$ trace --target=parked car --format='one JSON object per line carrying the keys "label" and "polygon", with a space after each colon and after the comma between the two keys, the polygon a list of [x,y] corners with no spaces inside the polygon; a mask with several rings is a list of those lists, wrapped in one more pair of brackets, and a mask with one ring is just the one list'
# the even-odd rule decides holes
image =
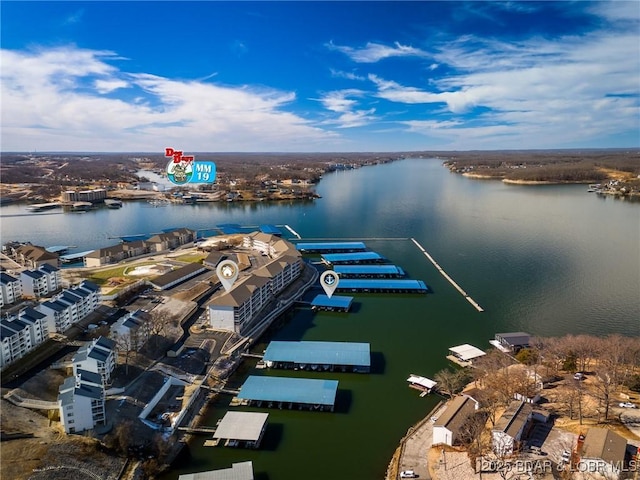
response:
{"label": "parked car", "polygon": [[584,374],[580,372],[576,372],[573,377],[574,379],[579,381],[584,379]]}
{"label": "parked car", "polygon": [[562,461],[565,463],[569,463],[569,462],[571,458],[571,452],[567,450],[564,450],[562,454]]}
{"label": "parked car", "polygon": [[622,402],[618,405],[622,408],[637,408],[635,404],[631,402]]}
{"label": "parked car", "polygon": [[406,470],[400,472],[400,478],[416,478],[418,477],[413,470]]}

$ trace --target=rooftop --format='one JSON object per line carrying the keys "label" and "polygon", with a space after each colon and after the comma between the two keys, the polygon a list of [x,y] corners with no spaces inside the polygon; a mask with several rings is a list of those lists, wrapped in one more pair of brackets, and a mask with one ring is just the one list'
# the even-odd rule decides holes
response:
{"label": "rooftop", "polygon": [[214,439],[229,439],[254,442],[259,440],[265,427],[269,413],[253,412],[230,412],[226,413],[218,426],[213,436]]}
{"label": "rooftop", "polygon": [[353,297],[349,296],[345,296],[333,295],[330,297],[324,294],[319,294],[312,300],[311,304],[312,306],[321,307],[325,307],[340,308],[349,309],[353,301]]}
{"label": "rooftop", "polygon": [[471,359],[477,358],[486,354],[485,352],[476,347],[469,344],[464,344],[448,348],[455,356],[464,361],[473,360]]}
{"label": "rooftop", "polygon": [[291,362],[300,364],[339,365],[370,366],[370,343],[336,342],[312,341],[272,341],[268,346],[264,355],[264,361],[283,362]]}
{"label": "rooftop", "polygon": [[297,378],[259,376],[249,376],[241,388],[237,398],[260,401],[278,401],[317,405],[334,405],[338,386],[338,380],[325,380]]}

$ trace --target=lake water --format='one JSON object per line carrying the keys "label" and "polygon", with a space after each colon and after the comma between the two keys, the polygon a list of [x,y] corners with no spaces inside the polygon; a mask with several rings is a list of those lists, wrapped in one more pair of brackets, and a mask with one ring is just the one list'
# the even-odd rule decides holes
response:
{"label": "lake water", "polygon": [[[406,270],[411,278],[424,280],[433,292],[427,295],[357,295],[353,314],[315,314],[300,309],[276,335],[275,339],[371,342],[374,372],[368,375],[249,371],[260,374],[339,379],[337,413],[326,413],[271,410],[263,449],[256,451],[202,447],[205,437],[199,437],[190,448],[189,457],[165,478],[175,478],[182,473],[229,467],[234,461],[253,460],[257,478],[273,480],[305,479],[382,479],[390,457],[407,428],[425,415],[436,404],[436,398],[421,398],[405,384],[410,372],[429,377],[449,364],[445,358],[448,347],[468,342],[485,350],[496,332],[525,330],[534,335],[549,336],[575,333],[640,335],[640,205],[590,193],[584,185],[550,186],[514,186],[495,181],[479,181],[452,174],[437,160],[410,159],[389,164],[326,175],[316,190],[323,198],[310,203],[283,203],[171,205],[154,209],[145,203],[126,203],[121,210],[102,209],[82,214],[28,214],[21,205],[0,207],[2,240],[26,240],[45,245],[76,245],[78,252],[118,242],[108,237],[156,232],[173,227],[208,229],[220,223],[259,224],[288,224],[304,238],[363,238],[369,246]],[[478,313],[423,256],[408,237],[414,237],[464,290],[486,310]],[[211,425],[225,414],[225,398],[207,418]]]}

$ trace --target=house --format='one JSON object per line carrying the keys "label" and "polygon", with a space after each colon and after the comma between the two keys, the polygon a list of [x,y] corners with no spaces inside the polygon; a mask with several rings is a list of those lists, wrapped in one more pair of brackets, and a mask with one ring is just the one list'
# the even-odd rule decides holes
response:
{"label": "house", "polygon": [[0,272],[0,290],[2,302],[1,303],[2,306],[14,303],[20,299],[22,295],[22,283],[20,279],[12,276],[4,272]]}
{"label": "house", "polygon": [[511,402],[496,423],[492,431],[492,445],[494,453],[500,457],[511,455],[519,449],[522,438],[533,417],[533,408],[531,404],[524,401],[515,400]]}
{"label": "house", "polygon": [[579,454],[580,456],[581,468],[588,472],[598,472],[610,479],[618,479],[623,468],[627,444],[626,439],[613,431],[609,429],[592,427],[587,432]]}
{"label": "house", "polygon": [[60,269],[48,264],[43,264],[36,270],[26,270],[21,272],[20,279],[22,283],[23,295],[36,298],[42,297],[57,290],[61,287],[62,279]]}
{"label": "house", "polygon": [[478,407],[478,401],[467,395],[460,395],[451,400],[446,409],[435,421],[433,427],[433,445],[444,444],[451,446],[459,439],[462,427],[472,415],[474,415]]}
{"label": "house", "polygon": [[68,377],[59,388],[58,403],[61,424],[67,434],[77,433],[95,428],[96,426],[105,424],[106,417],[105,406],[105,391],[102,382],[102,378],[99,374],[81,369],[76,369],[73,377]]}
{"label": "house", "polygon": [[501,350],[508,353],[517,354],[521,349],[530,347],[530,334],[523,332],[512,332],[508,333],[499,333],[495,334],[495,339],[491,343]]}
{"label": "house", "polygon": [[101,336],[85,345],[78,350],[72,359],[74,375],[77,375],[78,370],[83,370],[95,373],[100,375],[102,379],[102,385],[110,383],[111,375],[116,366],[116,360],[117,356],[116,345],[114,341]]}

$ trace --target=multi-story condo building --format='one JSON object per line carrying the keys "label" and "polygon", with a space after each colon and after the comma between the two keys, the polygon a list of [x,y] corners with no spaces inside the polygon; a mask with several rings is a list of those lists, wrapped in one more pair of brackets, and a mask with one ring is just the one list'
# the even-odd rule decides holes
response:
{"label": "multi-story condo building", "polygon": [[25,296],[39,298],[48,294],[54,292],[60,288],[62,280],[60,270],[56,267],[47,264],[43,264],[36,270],[28,270],[21,272],[20,277],[22,284],[22,294]]}
{"label": "multi-story condo building", "polygon": [[62,197],[63,202],[90,202],[95,203],[104,201],[107,197],[107,191],[104,189],[94,189],[92,190],[85,190],[79,191],[71,190],[63,192]]}
{"label": "multi-story condo building", "polygon": [[254,271],[251,275],[240,281],[228,292],[213,298],[208,305],[208,312],[211,328],[231,331],[243,335],[251,326],[259,313],[278,294],[299,276],[302,270],[302,262],[301,255],[292,244],[276,236],[255,232],[243,238],[243,246],[276,258],[264,266]]}
{"label": "multi-story condo building", "polygon": [[26,308],[19,313],[18,317],[3,319],[0,323],[1,330],[0,335],[1,344],[0,361],[0,369],[22,357],[42,343],[48,338],[48,330],[45,316],[33,308]]}
{"label": "multi-story condo building", "polygon": [[91,282],[87,281],[83,281],[80,285],[71,289],[67,289],[52,299],[42,303],[35,308],[47,316],[48,327],[50,332],[64,332],[73,324],[80,320],[92,312],[98,307],[100,299],[99,287]]}
{"label": "multi-story condo building", "polygon": [[3,248],[6,254],[19,264],[32,269],[38,269],[41,265],[48,264],[54,267],[59,267],[59,255],[48,251],[43,247],[30,244],[16,243],[15,242],[4,245]]}
{"label": "multi-story condo building", "polygon": [[101,336],[78,350],[72,359],[74,374],[77,375],[78,370],[84,370],[96,373],[100,375],[102,379],[102,385],[110,384],[111,379],[111,375],[116,366],[116,345],[114,341]]}
{"label": "multi-story condo building", "polygon": [[22,294],[22,284],[20,278],[16,278],[4,272],[0,272],[0,289],[2,302],[2,306],[10,304],[15,302],[21,298]]}
{"label": "multi-story condo building", "polygon": [[130,242],[125,242],[120,244],[98,249],[89,254],[84,257],[85,261],[85,266],[90,267],[96,267],[118,262],[130,258],[146,254],[150,252],[150,248],[144,240],[137,240]]}
{"label": "multi-story condo building", "polygon": [[29,330],[29,325],[17,319],[9,320],[4,319],[0,321],[0,337],[2,345],[1,356],[2,367],[22,357],[33,348],[31,341],[31,336]]}
{"label": "multi-story condo building", "polygon": [[98,425],[104,425],[106,420],[105,403],[105,392],[101,376],[97,373],[77,368],[73,377],[68,377],[59,388],[58,403],[61,423],[66,433],[71,434],[93,429]]}

